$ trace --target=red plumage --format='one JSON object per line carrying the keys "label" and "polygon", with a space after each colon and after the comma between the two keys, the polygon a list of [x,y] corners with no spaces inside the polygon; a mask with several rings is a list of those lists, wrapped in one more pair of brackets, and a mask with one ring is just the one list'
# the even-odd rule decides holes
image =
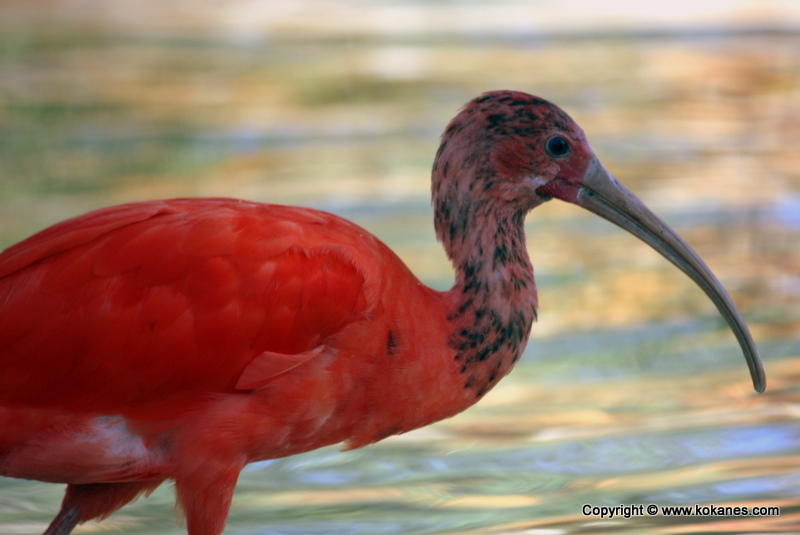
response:
{"label": "red plumage", "polygon": [[[183,395],[232,392],[241,373],[263,351],[293,354],[307,352],[344,326],[367,314],[365,274],[359,264],[374,264],[382,260],[368,255],[386,255],[400,263],[380,242],[371,238],[353,240],[361,230],[336,216],[310,210],[221,199],[143,202],[90,213],[48,229],[9,249],[0,259],[0,345],[3,349],[3,374],[0,378],[0,399],[3,403],[94,410],[137,411],[141,406],[159,403],[177,391]],[[37,355],[36,369],[31,369],[30,355]]]}

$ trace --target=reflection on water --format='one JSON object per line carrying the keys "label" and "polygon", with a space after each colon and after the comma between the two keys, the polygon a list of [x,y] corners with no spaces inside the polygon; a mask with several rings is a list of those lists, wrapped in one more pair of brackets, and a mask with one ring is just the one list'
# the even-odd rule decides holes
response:
{"label": "reflection on water", "polygon": [[[51,11],[20,1],[0,5],[0,244],[7,245],[52,222],[101,205],[147,198],[216,195],[317,206],[353,219],[381,237],[432,287],[448,288],[453,274],[433,236],[428,195],[429,168],[440,131],[462,103],[485,89],[511,87],[538,93],[560,103],[581,123],[607,167],[632,188],[700,252],[741,306],[764,356],[769,379],[767,394],[753,396],[739,347],[701,291],[645,245],[574,207],[548,203],[528,217],[529,243],[540,289],[541,314],[526,355],[513,374],[473,409],[446,422],[360,450],[342,453],[333,448],[254,465],[243,473],[226,533],[343,534],[781,533],[800,532],[800,327],[800,63],[798,34],[786,31],[581,32],[525,33],[497,13],[517,14],[521,4],[501,1],[484,22],[474,7],[412,3],[376,7],[344,5],[330,20],[319,21],[282,11],[272,19],[259,10],[251,22],[241,3],[195,5],[190,12],[149,1],[123,11],[123,3],[92,4],[91,17],[76,3],[53,4]],[[0,533],[41,533],[62,498],[59,486],[0,479]],[[779,505],[780,517],[637,516],[609,519],[583,516],[582,505],[652,504],[665,505]],[[82,527],[83,532],[183,533],[173,519],[172,490],[167,485],[103,522]],[[429,8],[444,16],[442,34],[425,23]],[[407,34],[396,28],[421,28]]]}

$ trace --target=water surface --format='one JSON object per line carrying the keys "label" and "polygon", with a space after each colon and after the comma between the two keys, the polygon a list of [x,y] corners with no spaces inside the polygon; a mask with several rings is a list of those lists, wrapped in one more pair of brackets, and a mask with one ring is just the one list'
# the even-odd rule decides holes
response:
{"label": "water surface", "polygon": [[[443,290],[452,283],[452,271],[433,235],[428,194],[429,169],[441,130],[464,102],[487,89],[511,87],[537,93],[559,103],[580,122],[606,166],[672,225],[708,262],[743,310],[767,364],[768,392],[754,396],[738,346],[704,294],[668,263],[632,237],[573,206],[549,203],[528,216],[527,230],[540,293],[540,319],[524,357],[515,371],[476,407],[448,421],[360,450],[342,453],[333,448],[250,466],[241,476],[226,534],[367,534],[800,533],[800,392],[800,150],[800,41],[793,31],[749,27],[668,27],[660,33],[587,27],[541,33],[488,16],[482,27],[472,5],[466,12],[448,3],[435,4],[446,16],[443,31],[401,32],[407,14],[428,13],[422,3],[397,3],[396,24],[375,25],[391,6],[358,7],[365,19],[349,19],[349,2],[326,23],[307,17],[253,15],[254,23],[242,3],[196,5],[190,12],[145,1],[126,11],[122,3],[53,4],[52,9],[8,1],[0,19],[0,245],[6,246],[49,224],[96,207],[148,198],[217,195],[314,206],[351,218],[387,242],[426,283]],[[61,486],[2,478],[0,482],[0,533],[40,534],[59,506]],[[75,532],[183,533],[174,520],[172,490],[166,485],[99,524],[90,523]],[[650,505],[780,506],[780,517],[640,516],[607,519],[583,515],[584,506]],[[519,4],[498,2],[500,12],[518,12]]]}

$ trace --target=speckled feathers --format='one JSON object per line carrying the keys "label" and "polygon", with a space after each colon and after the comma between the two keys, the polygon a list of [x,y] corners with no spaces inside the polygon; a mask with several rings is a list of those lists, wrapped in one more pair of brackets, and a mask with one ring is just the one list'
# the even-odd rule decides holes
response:
{"label": "speckled feathers", "polygon": [[542,99],[523,93],[509,90],[488,92],[468,103],[445,129],[432,171],[432,193],[435,210],[435,224],[437,235],[446,246],[452,240],[458,240],[472,223],[471,218],[475,212],[484,213],[488,210],[503,209],[526,213],[545,199],[534,191],[558,173],[559,169],[544,149],[546,139],[560,132],[578,140],[585,140],[583,132],[566,113],[556,106]]}

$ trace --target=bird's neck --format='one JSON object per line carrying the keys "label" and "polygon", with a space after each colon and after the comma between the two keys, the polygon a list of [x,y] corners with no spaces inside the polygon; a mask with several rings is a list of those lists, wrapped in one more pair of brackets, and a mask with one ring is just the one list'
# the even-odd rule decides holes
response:
{"label": "bird's neck", "polygon": [[470,222],[462,228],[468,229],[463,235],[452,235],[445,245],[456,270],[456,283],[452,291],[454,299],[448,320],[451,327],[448,343],[455,351],[466,390],[478,399],[495,385],[499,379],[508,373],[526,346],[531,327],[536,318],[537,296],[532,266],[526,248],[522,213],[486,214],[475,212],[470,217],[481,220]]}

